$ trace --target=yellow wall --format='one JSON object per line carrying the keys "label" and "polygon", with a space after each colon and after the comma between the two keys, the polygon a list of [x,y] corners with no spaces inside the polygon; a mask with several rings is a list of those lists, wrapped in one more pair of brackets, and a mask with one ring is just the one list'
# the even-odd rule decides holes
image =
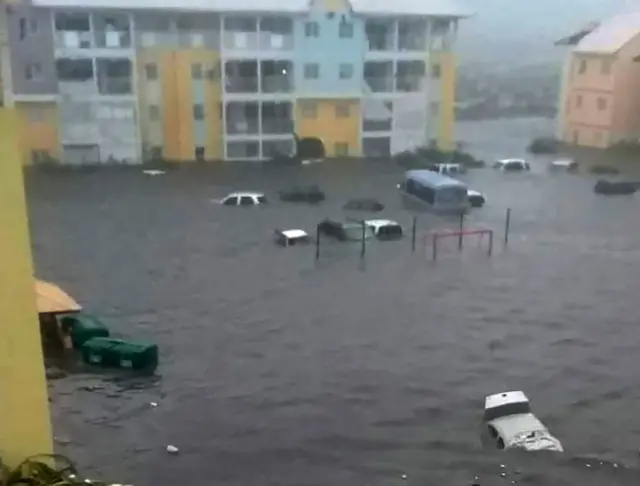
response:
{"label": "yellow wall", "polygon": [[440,91],[440,101],[437,119],[437,136],[436,138],[438,146],[441,150],[449,151],[455,149],[455,103],[456,71],[456,60],[454,54],[450,52],[439,52],[434,54],[434,62],[440,64],[441,68]]}
{"label": "yellow wall", "polygon": [[321,3],[323,6],[325,11],[330,12],[339,12],[347,10],[346,0],[322,0]]}
{"label": "yellow wall", "polygon": [[19,124],[18,116],[12,109],[0,108],[0,198],[0,222],[3,236],[0,240],[0,358],[0,456],[7,465],[14,466],[30,455],[52,452],[52,441],[47,389],[33,283],[33,271],[24,192],[24,185],[20,163]]}
{"label": "yellow wall", "polygon": [[[219,52],[203,48],[178,51],[165,51],[157,49],[146,49],[139,54],[139,80],[141,93],[145,93],[145,63],[155,63],[158,67],[158,72],[161,85],[161,100],[160,107],[162,116],[163,156],[168,159],[181,161],[194,159],[195,140],[194,135],[193,104],[193,89],[191,75],[191,66],[195,63],[202,64],[205,74],[212,69],[218,71],[213,80],[205,76],[204,80],[205,90],[205,122],[207,129],[207,138],[205,146],[205,155],[207,159],[219,159],[222,155],[222,122],[220,114],[221,90],[219,71]],[[149,133],[148,109],[149,101],[142,94],[140,103],[142,114],[141,118],[143,135]]]}
{"label": "yellow wall", "polygon": [[[361,156],[360,135],[360,128],[361,110],[359,102],[355,100],[328,100],[308,99],[298,101],[296,108],[296,117],[297,133],[300,138],[317,137],[323,141],[327,156],[335,156],[335,143],[347,143],[349,147],[349,156]],[[350,117],[346,118],[337,117],[336,107],[342,104],[348,104]],[[312,118],[304,117],[305,104],[316,105],[316,116]]]}
{"label": "yellow wall", "polygon": [[59,133],[59,113],[56,103],[30,102],[16,102],[15,106],[18,116],[21,160],[23,164],[29,164],[32,160],[32,151],[39,151],[48,152],[50,156],[60,159],[61,153],[61,149]]}

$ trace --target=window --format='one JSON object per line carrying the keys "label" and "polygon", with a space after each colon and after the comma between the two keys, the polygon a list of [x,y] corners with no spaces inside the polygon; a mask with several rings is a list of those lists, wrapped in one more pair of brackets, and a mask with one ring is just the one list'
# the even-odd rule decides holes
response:
{"label": "window", "polygon": [[194,150],[194,152],[195,160],[199,162],[205,161],[205,147],[203,146],[196,146]]}
{"label": "window", "polygon": [[611,59],[604,59],[602,60],[601,69],[601,73],[604,75],[610,75],[612,70],[613,60]]}
{"label": "window", "polygon": [[145,76],[147,80],[157,80],[158,78],[158,69],[157,65],[153,63],[150,63],[145,65]]}
{"label": "window", "polygon": [[244,206],[253,205],[254,203],[254,201],[253,197],[247,196],[243,196],[241,197],[240,198],[240,205]]}
{"label": "window", "polygon": [[350,107],[348,103],[340,103],[336,105],[335,109],[336,117],[339,118],[349,118],[350,114]]}
{"label": "window", "polygon": [[587,68],[587,61],[583,59],[579,61],[578,73],[580,74],[584,74],[586,72]]}
{"label": "window", "polygon": [[309,119],[316,118],[317,116],[317,105],[314,103],[304,103],[302,106],[302,114],[303,118],[307,118]]}
{"label": "window", "polygon": [[319,65],[317,64],[305,64],[304,67],[304,75],[305,79],[318,79],[319,77]]}
{"label": "window", "polygon": [[197,80],[199,80],[203,78],[203,68],[202,64],[198,63],[196,63],[191,65],[191,73],[192,79]]}
{"label": "window", "polygon": [[227,197],[222,204],[230,206],[237,205],[237,202],[238,198],[234,196],[230,196],[232,197]]}
{"label": "window", "polygon": [[348,156],[349,154],[349,147],[348,143],[343,142],[339,142],[334,144],[334,154],[337,156]]}
{"label": "window", "polygon": [[340,64],[339,69],[339,78],[342,79],[351,79],[353,76],[353,65],[351,64]]}
{"label": "window", "polygon": [[607,99],[603,97],[598,97],[597,100],[597,109],[600,111],[606,110],[607,106]]}
{"label": "window", "polygon": [[38,80],[42,79],[42,68],[41,64],[37,63],[30,63],[25,66],[25,78],[31,81]]}
{"label": "window", "polygon": [[344,21],[340,23],[339,28],[339,37],[342,38],[352,38],[353,36],[353,25],[352,23]]}
{"label": "window", "polygon": [[204,105],[200,104],[194,104],[193,107],[193,114],[194,120],[204,120],[205,116],[205,114]]}
{"label": "window", "polygon": [[149,120],[151,121],[155,121],[159,120],[160,116],[160,110],[158,105],[151,105],[148,107],[149,111]]}
{"label": "window", "polygon": [[320,27],[319,29],[319,24],[316,22],[308,22],[306,23],[305,24],[305,36],[308,37],[319,37]]}
{"label": "window", "polygon": [[582,95],[577,95],[575,99],[575,104],[576,108],[580,108],[582,105],[582,100],[583,102]]}
{"label": "window", "polygon": [[433,64],[431,70],[431,74],[432,78],[437,79],[441,77],[441,65],[437,63],[435,64]]}
{"label": "window", "polygon": [[24,40],[26,38],[27,34],[27,19],[25,18],[20,18],[19,21],[19,38],[20,40]]}

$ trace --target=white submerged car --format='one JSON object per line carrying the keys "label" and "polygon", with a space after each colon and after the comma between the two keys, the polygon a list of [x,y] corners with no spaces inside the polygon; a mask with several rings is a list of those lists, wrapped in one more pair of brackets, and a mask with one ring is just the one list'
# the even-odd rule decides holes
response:
{"label": "white submerged car", "polygon": [[563,452],[563,447],[559,440],[553,436],[541,421],[531,412],[528,397],[521,391],[511,391],[487,396],[485,402],[484,419],[489,435],[499,449],[511,449],[518,448],[530,451],[550,451]]}

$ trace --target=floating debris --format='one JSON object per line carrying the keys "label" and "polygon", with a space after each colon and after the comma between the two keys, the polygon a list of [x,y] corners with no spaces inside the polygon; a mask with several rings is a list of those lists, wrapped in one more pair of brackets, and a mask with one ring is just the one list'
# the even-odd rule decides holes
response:
{"label": "floating debris", "polygon": [[404,481],[405,480],[407,479],[407,475],[406,474],[402,474],[401,477]]}
{"label": "floating debris", "polygon": [[158,407],[158,403],[156,402],[150,402],[149,405],[153,408],[154,408]]}
{"label": "floating debris", "polygon": [[152,176],[163,175],[165,174],[165,171],[159,170],[145,170],[142,172],[146,175]]}
{"label": "floating debris", "polygon": [[167,445],[166,450],[168,453],[173,454],[178,454],[179,452],[179,448],[173,445]]}

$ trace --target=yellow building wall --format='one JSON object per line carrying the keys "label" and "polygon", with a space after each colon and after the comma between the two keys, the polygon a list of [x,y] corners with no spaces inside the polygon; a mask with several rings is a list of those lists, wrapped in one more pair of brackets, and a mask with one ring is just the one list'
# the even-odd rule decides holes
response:
{"label": "yellow building wall", "polygon": [[[358,100],[325,100],[309,99],[298,101],[295,112],[297,129],[297,133],[300,138],[315,137],[323,141],[327,157],[336,156],[336,144],[344,143],[348,144],[349,156],[361,156],[360,130],[361,120],[361,107]],[[349,117],[342,118],[337,116],[337,107],[348,103],[349,109]],[[306,105],[315,106],[315,117],[305,116]]]}
{"label": "yellow building wall", "polygon": [[441,150],[450,151],[455,149],[455,101],[456,95],[455,91],[457,72],[457,68],[455,55],[451,52],[439,52],[434,54],[434,62],[439,64],[441,69],[440,90],[440,101],[437,119],[437,145]]}
{"label": "yellow building wall", "polygon": [[60,159],[61,155],[60,133],[59,129],[60,121],[58,107],[56,103],[32,102],[17,102],[15,105],[19,129],[20,159],[23,164],[29,164],[32,160],[32,152],[39,151],[47,152],[50,156]]}
{"label": "yellow building wall", "polygon": [[[169,51],[157,49],[145,49],[138,55],[140,93],[145,93],[147,80],[145,78],[145,64],[152,63],[157,65],[161,91],[160,107],[162,120],[163,155],[166,159],[180,161],[193,161],[196,142],[194,135],[194,120],[193,115],[194,95],[191,66],[196,63],[202,64],[205,76],[203,80],[204,90],[205,120],[207,138],[205,142],[205,158],[210,159],[218,159],[222,157],[222,124],[220,104],[222,98],[219,65],[219,52],[203,48],[177,51]],[[141,120],[143,138],[150,132],[148,116],[150,101],[142,94],[140,104],[142,113]]]}
{"label": "yellow building wall", "polygon": [[321,3],[325,11],[330,12],[339,12],[344,11],[348,9],[347,0],[321,0],[320,4]]}
{"label": "yellow building wall", "polygon": [[22,172],[20,164],[21,155],[19,114],[12,109],[0,107],[0,202],[0,222],[3,236],[0,240],[0,333],[0,456],[5,464],[13,467],[30,455],[51,453],[53,449],[47,389],[33,283],[33,270]]}

